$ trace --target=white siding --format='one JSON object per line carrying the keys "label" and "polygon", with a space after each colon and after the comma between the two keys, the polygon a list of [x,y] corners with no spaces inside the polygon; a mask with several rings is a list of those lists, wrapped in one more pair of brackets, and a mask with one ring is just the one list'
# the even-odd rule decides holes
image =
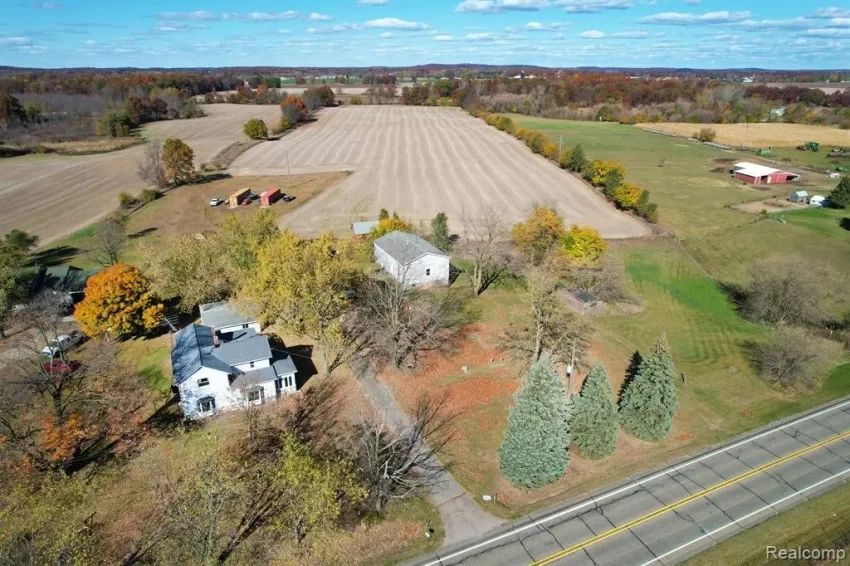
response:
{"label": "white siding", "polygon": [[235,368],[243,372],[248,372],[253,370],[262,368],[269,367],[270,364],[268,359],[261,360],[255,361],[253,367],[251,366],[250,362],[233,366]]}
{"label": "white siding", "polygon": [[[208,415],[199,411],[198,400],[207,397],[213,397],[215,401],[215,411],[224,410],[238,404],[238,400],[234,395],[231,389],[228,374],[211,368],[202,367],[191,377],[178,386],[183,412],[186,418],[195,418]],[[198,381],[204,378],[209,379],[209,384],[205,386],[199,386]]]}
{"label": "white siding", "polygon": [[398,261],[376,245],[374,249],[376,261],[384,270],[398,280],[410,285],[449,285],[449,268],[450,262],[448,257],[431,254],[427,254],[415,260],[406,266],[401,266]]}
{"label": "white siding", "polygon": [[251,329],[255,331],[259,334],[261,331],[260,324],[257,322],[249,322],[251,323],[233,325],[229,326],[225,326],[220,328],[215,328],[216,333],[223,334],[231,333],[242,330],[246,328]]}

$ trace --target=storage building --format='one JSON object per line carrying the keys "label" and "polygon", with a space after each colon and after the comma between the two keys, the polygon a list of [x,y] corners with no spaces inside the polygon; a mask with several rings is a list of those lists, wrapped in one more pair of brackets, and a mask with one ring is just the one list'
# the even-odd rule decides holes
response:
{"label": "storage building", "polygon": [[449,256],[425,240],[413,234],[399,231],[394,231],[374,241],[374,250],[376,261],[384,270],[401,283],[412,286],[440,284],[445,285],[449,284],[450,268],[450,260]]}
{"label": "storage building", "polygon": [[276,188],[272,188],[262,193],[260,197],[262,207],[267,207],[275,202],[280,199],[281,195],[280,190]]}
{"label": "storage building", "polygon": [[249,198],[250,192],[250,188],[244,188],[238,190],[229,196],[228,200],[230,208],[235,208],[242,204],[245,200]]}
{"label": "storage building", "polygon": [[780,170],[765,166],[747,162],[740,162],[733,165],[732,175],[737,179],[754,184],[779,184],[791,181],[799,181],[800,175],[793,173]]}

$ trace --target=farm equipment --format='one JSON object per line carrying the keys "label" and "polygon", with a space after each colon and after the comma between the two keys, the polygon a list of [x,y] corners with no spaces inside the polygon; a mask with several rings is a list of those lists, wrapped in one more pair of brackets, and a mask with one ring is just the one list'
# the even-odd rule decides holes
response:
{"label": "farm equipment", "polygon": [[850,172],[850,167],[844,166],[837,166],[833,169],[837,172]]}
{"label": "farm equipment", "polygon": [[804,145],[800,145],[795,148],[802,151],[807,151],[818,152],[820,148],[818,142],[808,141]]}
{"label": "farm equipment", "polygon": [[773,157],[774,155],[774,151],[773,153],[772,148],[768,147],[769,148],[761,148],[757,149],[755,153],[759,156],[762,157]]}
{"label": "farm equipment", "polygon": [[832,152],[828,153],[827,156],[831,158],[845,158],[850,159],[850,148],[842,147],[837,148],[833,148]]}

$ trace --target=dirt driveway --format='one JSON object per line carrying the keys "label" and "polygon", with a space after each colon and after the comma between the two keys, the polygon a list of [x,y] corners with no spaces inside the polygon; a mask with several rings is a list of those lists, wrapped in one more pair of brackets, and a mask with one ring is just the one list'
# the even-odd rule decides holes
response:
{"label": "dirt driveway", "polygon": [[282,224],[306,236],[314,236],[328,228],[344,233],[353,221],[375,218],[382,207],[416,222],[427,222],[439,211],[448,214],[452,230],[459,230],[459,218],[464,210],[475,212],[484,202],[496,206],[510,222],[520,221],[538,203],[554,205],[567,222],[593,226],[608,238],[628,238],[645,236],[649,232],[644,223],[633,217],[620,213],[581,181],[540,156],[534,155],[520,142],[455,108],[391,106],[346,106],[322,110],[316,123],[304,126],[274,144],[262,144],[247,151],[232,164],[230,171],[236,175],[268,175],[286,173],[287,161],[293,173],[350,169],[354,174],[336,188],[324,192],[309,203],[283,219]]}

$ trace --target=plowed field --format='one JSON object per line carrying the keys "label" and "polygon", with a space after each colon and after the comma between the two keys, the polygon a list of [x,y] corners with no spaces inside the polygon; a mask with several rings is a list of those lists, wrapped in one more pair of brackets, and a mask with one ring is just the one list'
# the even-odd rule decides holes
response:
{"label": "plowed field", "polygon": [[[16,228],[40,235],[44,244],[84,227],[104,216],[117,207],[117,196],[122,190],[137,194],[145,185],[136,177],[136,168],[144,153],[144,146],[139,146],[106,154],[84,156],[29,156],[0,159],[0,234]],[[271,126],[279,119],[280,109],[276,106],[224,105],[210,105],[204,107],[208,115],[202,118],[158,122],[145,127],[145,137],[163,139],[171,137],[181,138],[192,146],[195,152],[195,165],[211,160],[219,151],[234,141],[247,138],[241,133],[244,122],[255,117],[262,118]]]}
{"label": "plowed field", "polygon": [[292,174],[345,169],[355,173],[337,187],[326,191],[282,220],[282,225],[306,236],[315,235],[327,229],[344,232],[354,220],[374,219],[383,207],[415,222],[426,222],[441,210],[448,215],[452,230],[459,230],[458,220],[465,209],[473,214],[483,204],[494,204],[511,223],[523,219],[536,203],[554,205],[567,222],[593,226],[608,238],[640,237],[648,233],[645,225],[637,219],[618,212],[582,182],[541,157],[534,155],[518,141],[457,109],[446,108],[388,106],[342,107],[322,110],[315,123],[306,125],[275,143],[261,144],[247,151],[233,163],[230,172],[235,175],[275,175],[287,172],[287,161]]}

